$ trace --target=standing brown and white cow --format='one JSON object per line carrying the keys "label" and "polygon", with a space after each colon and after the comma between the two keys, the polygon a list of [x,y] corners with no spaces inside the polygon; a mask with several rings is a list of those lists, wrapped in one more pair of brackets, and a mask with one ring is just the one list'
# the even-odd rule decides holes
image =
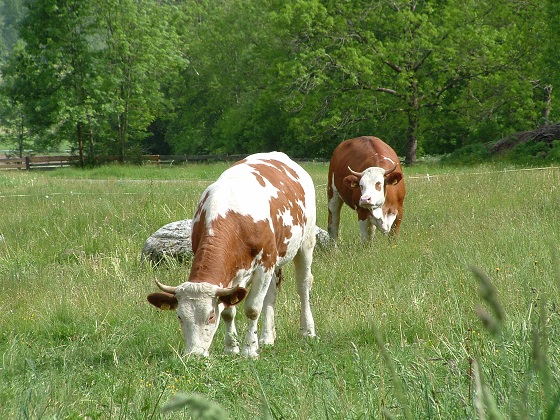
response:
{"label": "standing brown and white cow", "polygon": [[370,136],[365,136],[343,141],[336,148],[331,159],[329,168],[327,193],[328,197],[328,232],[331,238],[336,240],[338,236],[341,208],[344,203],[357,211],[361,236],[362,240],[370,240],[377,227],[384,233],[398,233],[403,215],[403,203],[406,193],[403,177],[402,168],[396,154],[392,148],[378,138]]}
{"label": "standing brown and white cow", "polygon": [[[240,350],[234,321],[237,303],[245,299],[244,310],[247,320],[247,331],[241,346],[242,356],[257,357],[259,344],[273,344],[275,340],[274,311],[277,284],[275,273],[285,264],[293,260],[297,287],[301,305],[300,329],[303,336],[315,336],[315,328],[310,306],[310,291],[313,279],[311,267],[315,242],[316,208],[314,184],[308,173],[283,153],[273,152],[252,155],[230,167],[211,185],[204,191],[193,218],[192,235],[193,261],[188,281],[176,287],[167,286],[155,281],[162,291],[148,295],[148,301],[161,309],[176,309],[186,346],[186,353],[207,355],[221,317],[225,321],[225,352],[237,354]],[[259,340],[257,336],[257,323],[262,310],[263,316],[262,332]]]}

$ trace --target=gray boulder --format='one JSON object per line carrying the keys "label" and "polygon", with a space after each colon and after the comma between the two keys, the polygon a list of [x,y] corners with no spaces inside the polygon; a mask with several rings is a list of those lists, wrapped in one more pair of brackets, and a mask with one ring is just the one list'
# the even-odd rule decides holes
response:
{"label": "gray boulder", "polygon": [[192,219],[187,219],[170,223],[165,225],[159,229],[147,239],[142,249],[141,256],[141,262],[149,262],[156,265],[167,260],[175,260],[182,263],[189,262],[193,254],[191,238],[192,223]]}
{"label": "gray boulder", "polygon": [[[148,262],[154,265],[170,260],[182,263],[189,263],[193,255],[191,238],[192,230],[192,218],[179,221],[170,223],[163,226],[147,239],[142,249],[141,256],[141,262]],[[327,232],[316,226],[317,249],[326,248],[332,243]]]}
{"label": "gray boulder", "polygon": [[334,240],[333,242],[326,231],[316,226],[316,249],[323,249],[328,247],[334,245]]}

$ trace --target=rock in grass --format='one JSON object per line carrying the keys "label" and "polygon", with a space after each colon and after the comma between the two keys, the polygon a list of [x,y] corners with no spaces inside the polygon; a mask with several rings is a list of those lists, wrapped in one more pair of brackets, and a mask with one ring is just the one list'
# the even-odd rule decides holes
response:
{"label": "rock in grass", "polygon": [[[189,263],[193,255],[191,238],[192,230],[192,218],[166,224],[147,239],[142,249],[141,256],[141,262],[148,262],[154,265],[158,265],[167,261],[176,261],[182,263]],[[327,232],[319,227],[316,227],[317,248],[324,248],[332,244]]]}
{"label": "rock in grass", "polygon": [[141,256],[141,262],[148,262],[157,265],[168,260],[174,260],[183,263],[189,262],[192,257],[192,244],[191,239],[192,223],[192,219],[188,219],[170,223],[165,225],[159,229],[147,239],[142,249]]}
{"label": "rock in grass", "polygon": [[321,248],[326,248],[329,246],[334,245],[334,240],[333,242],[326,231],[316,226],[316,248],[323,249]]}

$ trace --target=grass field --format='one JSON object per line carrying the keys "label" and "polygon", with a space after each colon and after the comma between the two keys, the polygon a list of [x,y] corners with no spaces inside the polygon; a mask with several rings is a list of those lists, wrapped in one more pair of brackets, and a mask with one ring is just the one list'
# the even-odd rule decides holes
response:
{"label": "grass field", "polygon": [[[560,231],[560,168],[529,170],[489,166],[461,168],[419,166],[405,169],[407,195],[400,237],[395,241],[378,234],[371,244],[361,244],[355,214],[343,208],[339,247],[315,251],[312,303],[318,336],[314,341],[299,338],[299,301],[294,288],[292,266],[285,270],[286,279],[277,302],[277,339],[275,347],[262,349],[258,361],[222,355],[223,329],[219,329],[208,359],[181,357],[184,342],[174,313],[158,311],[146,302],[146,295],[155,290],[154,276],[171,285],[185,281],[189,267],[177,265],[157,270],[138,264],[143,241],[164,224],[191,217],[201,193],[228,165],[215,163],[173,167],[131,167],[109,166],[90,170],[62,169],[48,172],[0,171],[0,419],[196,418],[197,409],[202,418],[346,419],[395,418],[558,418],[560,363],[560,270],[558,262]],[[318,225],[326,230],[326,163],[305,163],[317,187]],[[170,413],[161,410],[175,396],[184,408]],[[243,332],[244,318],[240,311],[237,326]]]}

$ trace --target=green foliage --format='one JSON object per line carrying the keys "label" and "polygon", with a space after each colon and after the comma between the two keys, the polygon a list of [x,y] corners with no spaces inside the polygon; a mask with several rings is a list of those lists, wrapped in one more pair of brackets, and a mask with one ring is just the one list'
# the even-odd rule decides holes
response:
{"label": "green foliage", "polygon": [[0,0],[0,64],[2,64],[17,43],[19,37],[17,27],[19,21],[22,17],[24,13],[24,0]]}
{"label": "green foliage", "polygon": [[175,50],[178,42],[174,27],[169,25],[171,8],[155,2],[119,2],[109,1],[92,4],[80,1],[66,2],[49,0],[29,3],[29,11],[21,23],[20,33],[23,44],[13,52],[3,70],[6,81],[6,95],[12,100],[14,108],[19,106],[25,126],[38,135],[34,147],[41,150],[68,142],[79,155],[94,157],[98,154],[124,155],[134,153],[146,132],[146,128],[159,116],[169,111],[161,88],[173,75],[182,62]]}
{"label": "green foliage", "polygon": [[[0,1],[0,42],[2,125],[0,135],[7,145],[44,151],[67,143],[81,155],[137,155],[148,145],[153,152],[184,154],[235,154],[280,149],[296,157],[328,158],[342,139],[368,134],[383,138],[410,164],[417,156],[450,153],[466,145],[495,141],[515,132],[532,129],[560,117],[555,97],[560,85],[558,66],[558,0],[514,2],[501,0],[490,3],[472,0],[348,2],[308,0],[227,0],[212,2],[184,0],[178,2],[106,0],[95,2],[49,0],[28,2],[25,9],[21,0]],[[154,141],[146,140],[155,130]]]}
{"label": "green foliage", "polygon": [[449,154],[442,157],[441,161],[443,164],[454,165],[478,165],[482,163],[490,161],[492,157],[487,144],[482,144],[474,144],[463,147]]}
{"label": "green foliage", "polygon": [[526,165],[540,165],[548,163],[555,163],[560,161],[560,140],[544,141],[531,140],[515,143],[510,149],[500,153],[500,159],[510,162]]}

